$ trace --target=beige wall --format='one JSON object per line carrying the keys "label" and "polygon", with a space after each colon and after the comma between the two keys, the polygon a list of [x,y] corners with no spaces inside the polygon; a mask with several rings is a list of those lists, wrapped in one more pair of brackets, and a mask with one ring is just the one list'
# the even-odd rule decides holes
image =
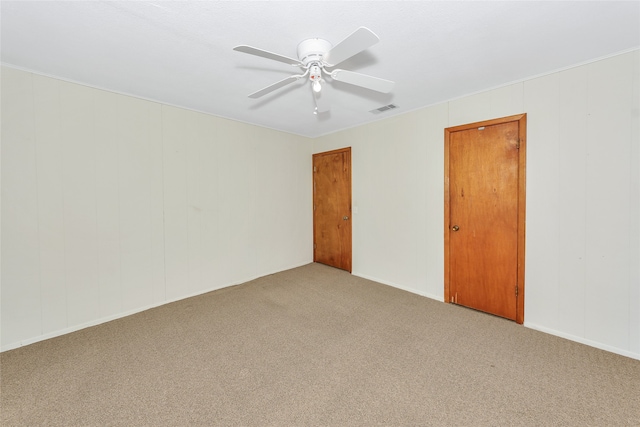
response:
{"label": "beige wall", "polygon": [[1,295],[2,351],[181,298],[310,262],[312,258],[310,165],[312,153],[351,145],[353,160],[353,273],[436,299],[443,299],[443,133],[444,127],[527,112],[528,116],[526,297],[524,325],[640,359],[640,70],[640,52],[636,51],[408,113],[368,125],[311,140],[52,79],[9,68],[2,67],[2,290]]}
{"label": "beige wall", "polygon": [[311,262],[312,253],[311,185],[310,181],[311,143],[308,139],[104,91],[4,67],[2,71],[2,239],[1,344],[5,350],[161,304]]}
{"label": "beige wall", "polygon": [[640,136],[638,120],[640,96],[640,52],[636,51],[455,100],[313,140],[315,153],[347,146],[352,146],[353,190],[353,273],[439,300],[443,300],[443,144],[445,127],[523,113],[528,114],[526,280],[525,325],[632,357],[640,358]]}

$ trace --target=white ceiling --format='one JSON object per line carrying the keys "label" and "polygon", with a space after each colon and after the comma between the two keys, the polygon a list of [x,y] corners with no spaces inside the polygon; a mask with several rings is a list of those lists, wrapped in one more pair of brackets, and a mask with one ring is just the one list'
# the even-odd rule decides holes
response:
{"label": "white ceiling", "polygon": [[[1,1],[1,60],[4,64],[92,86],[301,135],[315,137],[531,77],[640,47],[640,1],[560,2],[315,1],[136,1]],[[334,81],[323,88],[332,105],[329,113],[313,115],[314,102],[308,81],[302,80],[258,99],[250,99],[246,95],[297,72],[299,68],[232,50],[235,45],[246,44],[295,58],[297,43],[308,38],[324,38],[335,44],[363,25],[381,37],[379,43],[339,65],[343,68],[395,81],[396,85],[391,94],[381,94]],[[376,115],[368,111],[392,103],[400,108]]]}

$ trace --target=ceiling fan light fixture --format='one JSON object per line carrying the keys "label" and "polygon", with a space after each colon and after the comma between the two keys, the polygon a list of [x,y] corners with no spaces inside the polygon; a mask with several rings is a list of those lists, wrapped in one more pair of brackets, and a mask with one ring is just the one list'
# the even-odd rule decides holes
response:
{"label": "ceiling fan light fixture", "polygon": [[293,75],[272,84],[249,95],[253,99],[258,98],[303,78],[308,78],[311,82],[312,93],[316,104],[315,114],[321,114],[330,111],[326,94],[322,94],[323,74],[331,79],[363,88],[389,94],[395,82],[346,70],[327,70],[365,50],[379,41],[379,37],[366,27],[359,27],[358,29],[334,46],[326,40],[317,38],[304,40],[300,42],[297,49],[298,59],[292,58],[254,47],[245,45],[235,46],[234,50],[299,67],[303,69],[305,73]]}

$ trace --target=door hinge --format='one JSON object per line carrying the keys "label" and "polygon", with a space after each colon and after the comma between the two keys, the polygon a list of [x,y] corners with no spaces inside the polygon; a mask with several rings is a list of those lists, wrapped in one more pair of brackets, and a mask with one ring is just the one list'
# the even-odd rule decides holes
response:
{"label": "door hinge", "polygon": [[516,283],[515,290],[515,295],[517,298],[518,294],[518,286]]}
{"label": "door hinge", "polygon": [[313,246],[315,250],[317,248],[317,244],[316,245],[315,242]]}
{"label": "door hinge", "polygon": [[520,147],[520,139],[518,139],[516,145],[516,149],[519,149]]}
{"label": "door hinge", "polygon": [[317,167],[315,166],[314,165],[313,170],[314,173],[317,172]]}

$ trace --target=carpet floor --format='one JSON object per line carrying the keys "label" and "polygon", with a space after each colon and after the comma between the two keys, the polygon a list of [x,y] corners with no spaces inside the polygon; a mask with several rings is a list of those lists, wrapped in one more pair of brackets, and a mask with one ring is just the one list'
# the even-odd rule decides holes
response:
{"label": "carpet floor", "polygon": [[528,426],[640,426],[640,362],[526,328],[506,320],[450,304],[446,304],[354,276],[323,265],[312,264],[173,303],[113,321],[0,354],[1,378],[0,423],[4,426]]}

